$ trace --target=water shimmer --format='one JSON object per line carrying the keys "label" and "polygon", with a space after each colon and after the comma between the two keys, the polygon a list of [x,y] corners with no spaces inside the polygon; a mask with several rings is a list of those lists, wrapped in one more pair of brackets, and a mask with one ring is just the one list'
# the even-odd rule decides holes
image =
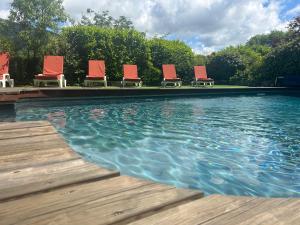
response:
{"label": "water shimmer", "polygon": [[65,138],[72,147],[86,159],[105,167],[119,170],[122,174],[126,174],[187,188],[201,189],[207,194],[217,193],[222,194],[285,197],[300,196],[300,98],[285,96],[240,96],[236,97],[148,99],[98,100],[85,100],[74,102],[18,103],[16,109],[16,116],[18,121],[38,120],[49,120]]}

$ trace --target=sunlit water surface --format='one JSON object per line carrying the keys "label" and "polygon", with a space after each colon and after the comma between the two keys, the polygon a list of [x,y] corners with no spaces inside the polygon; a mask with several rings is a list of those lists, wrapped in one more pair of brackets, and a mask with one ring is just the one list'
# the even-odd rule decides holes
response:
{"label": "sunlit water surface", "polygon": [[132,175],[185,188],[193,188],[202,190],[207,194],[217,193],[224,194],[283,197],[300,196],[300,97],[276,96],[238,96],[240,97],[188,98],[169,98],[106,100],[90,100],[37,103],[18,103],[16,109],[16,117],[18,121],[39,120],[48,120],[54,125],[72,147],[76,151],[88,160],[94,162],[103,167],[120,170],[122,174]]}

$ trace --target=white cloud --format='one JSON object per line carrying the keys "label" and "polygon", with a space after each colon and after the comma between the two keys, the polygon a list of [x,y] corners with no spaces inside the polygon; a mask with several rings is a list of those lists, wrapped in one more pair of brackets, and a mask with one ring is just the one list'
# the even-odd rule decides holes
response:
{"label": "white cloud", "polygon": [[8,18],[10,5],[11,0],[1,0],[0,3],[0,18],[5,19],[7,19]]}
{"label": "white cloud", "polygon": [[296,16],[300,14],[300,4],[299,4],[293,8],[289,10],[288,10],[286,14],[292,16]]}
{"label": "white cloud", "polygon": [[9,15],[9,10],[1,10],[0,8],[0,18],[5,19],[7,19]]}
{"label": "white cloud", "polygon": [[156,34],[164,34],[169,33],[174,37],[186,40],[190,38],[196,39],[199,41],[191,43],[193,51],[206,53],[230,45],[242,44],[255,34],[265,33],[275,29],[283,30],[286,24],[279,18],[281,8],[280,1],[275,0],[271,1],[261,0],[196,0],[192,1],[188,0],[147,0],[143,1],[137,0],[104,0],[100,1],[94,0],[85,0],[85,8],[80,0],[65,0],[65,8],[74,16],[78,18],[85,9],[89,7],[97,11],[109,10],[114,17],[124,15],[131,18],[136,28],[141,31],[145,31],[151,35]]}
{"label": "white cloud", "polygon": [[[170,33],[174,37],[184,40],[190,44],[194,51],[206,53],[222,48],[225,46],[243,43],[252,36],[256,34],[265,33],[275,29],[283,30],[287,24],[280,19],[281,5],[285,1],[281,0],[183,0],[84,0],[64,0],[64,6],[67,12],[74,18],[79,19],[88,7],[96,11],[109,10],[112,16],[117,17],[123,15],[129,17],[133,22],[136,28],[141,31],[146,32],[150,35]],[[7,17],[10,0],[0,0],[0,17]],[[296,13],[300,5],[289,12]]]}

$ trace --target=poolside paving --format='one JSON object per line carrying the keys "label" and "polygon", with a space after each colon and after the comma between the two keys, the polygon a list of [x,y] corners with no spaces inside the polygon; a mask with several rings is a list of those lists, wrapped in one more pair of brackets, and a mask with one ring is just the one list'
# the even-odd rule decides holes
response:
{"label": "poolside paving", "polygon": [[121,175],[116,171],[112,171],[99,167],[84,160],[71,149],[52,126],[49,122],[40,121],[36,122],[26,122],[0,123],[0,225],[13,224],[112,224],[300,224],[300,199],[278,198],[264,198],[212,195],[204,197],[200,191],[181,189],[149,181]]}

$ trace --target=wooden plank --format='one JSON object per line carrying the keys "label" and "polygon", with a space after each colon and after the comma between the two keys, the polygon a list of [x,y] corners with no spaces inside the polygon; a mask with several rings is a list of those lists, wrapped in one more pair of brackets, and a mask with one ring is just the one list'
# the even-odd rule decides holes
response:
{"label": "wooden plank", "polygon": [[[8,219],[2,212],[3,209],[7,214],[11,208],[6,209],[6,205],[1,206],[1,217],[10,222],[14,219],[14,224],[47,224],[51,223],[56,224],[71,224],[75,225],[84,224],[109,224],[121,222],[126,223],[141,217],[151,215],[164,208],[172,207],[179,204],[197,199],[203,196],[197,191],[192,191],[177,189],[169,186],[157,184],[148,184],[150,185],[145,185],[125,191],[123,191],[113,194],[107,194],[100,198],[96,196],[92,199],[87,199],[82,196],[82,202],[72,206],[72,207],[67,206],[58,210],[52,210],[52,212],[44,213],[40,212],[31,216],[27,214],[27,218],[16,216],[14,217],[12,213]],[[35,210],[31,210],[30,213],[35,212]],[[20,219],[16,222],[17,217]],[[34,204],[32,200],[30,204]],[[52,196],[47,197],[51,198]]]}
{"label": "wooden plank", "polygon": [[216,225],[221,223],[226,224],[264,224],[268,225],[279,224],[300,224],[300,199],[276,198],[257,198],[249,204],[244,205],[232,212],[223,215],[205,223],[204,224]]}
{"label": "wooden plank", "polygon": [[111,196],[116,194],[136,189],[140,187],[146,186],[151,184],[152,182],[125,176],[116,177],[100,181],[91,182],[63,188],[44,193],[39,194],[11,201],[4,202],[0,204],[0,217],[4,225],[5,224],[11,224],[16,223],[45,214],[56,212],[91,202],[92,202],[107,196]]}
{"label": "wooden plank", "polygon": [[269,208],[267,208],[259,213],[251,217],[249,215],[252,213],[245,213],[246,217],[244,216],[239,216],[241,217],[245,219],[245,220],[241,223],[246,225],[259,224],[269,225],[280,224],[291,225],[300,224],[300,200],[298,199],[288,199],[290,200],[284,199],[287,200],[280,204],[273,205]]}
{"label": "wooden plank", "polygon": [[47,165],[39,167],[32,167],[0,173],[0,201],[6,200],[12,198],[21,197],[25,195],[56,188],[94,180],[98,180],[105,179],[111,177],[117,176],[120,174],[117,172],[106,170],[85,162],[82,160],[72,160],[65,162]]}
{"label": "wooden plank", "polygon": [[47,126],[51,125],[50,122],[46,121],[31,121],[29,122],[19,122],[1,123],[0,126],[0,130],[5,130],[18,129],[29,128],[36,127]]}
{"label": "wooden plank", "polygon": [[[215,195],[213,195],[188,203],[180,205],[176,207],[166,210],[145,218],[129,223],[132,225],[141,225],[145,224],[149,225],[160,224],[169,225],[178,224],[183,225],[187,225],[201,224],[217,216],[222,215],[238,208],[242,205],[246,204],[254,199],[250,197],[235,197]],[[223,224],[222,222],[218,224]]]}
{"label": "wooden plank", "polygon": [[0,155],[0,172],[19,169],[27,167],[32,167],[44,165],[61,162],[70,160],[79,159],[80,159],[80,156],[76,154],[68,148],[56,148],[52,149],[49,149],[37,151],[27,151],[16,154]]}
{"label": "wooden plank", "polygon": [[48,125],[50,126],[34,127],[24,128],[5,130],[0,130],[0,142],[1,140],[10,139],[14,139],[22,137],[38,136],[51,134],[55,134],[58,132],[52,127],[54,126]]}
{"label": "wooden plank", "polygon": [[50,135],[37,136],[12,139],[1,140],[0,143],[0,155],[16,154],[19,153],[30,151],[36,151],[50,149],[61,147],[67,148],[68,146],[62,139],[59,134],[48,134]]}

